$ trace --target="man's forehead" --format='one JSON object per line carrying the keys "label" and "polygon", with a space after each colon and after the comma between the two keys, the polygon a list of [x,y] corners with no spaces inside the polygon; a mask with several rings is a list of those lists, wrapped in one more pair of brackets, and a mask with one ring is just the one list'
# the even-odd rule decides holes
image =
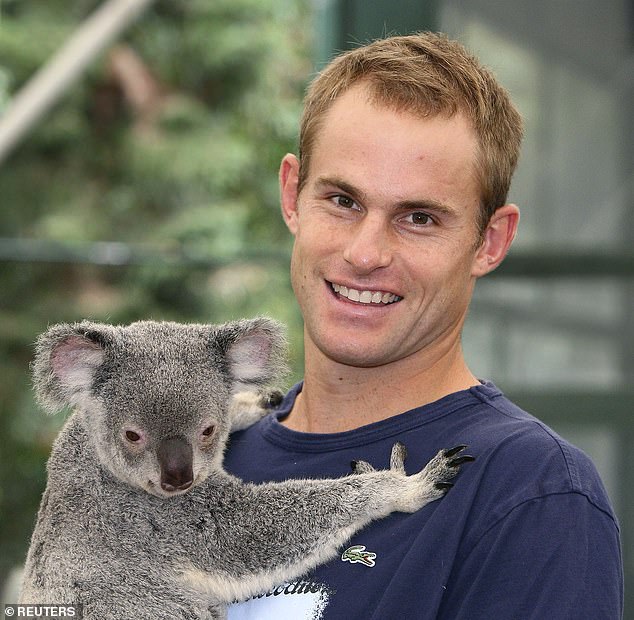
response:
{"label": "man's forehead", "polygon": [[327,117],[332,110],[338,106],[361,105],[368,105],[380,110],[386,110],[427,121],[438,118],[446,120],[456,116],[462,117],[467,125],[472,127],[468,112],[461,108],[457,102],[448,102],[446,106],[442,106],[432,103],[424,97],[417,98],[413,96],[400,96],[387,93],[383,90],[378,88],[369,80],[361,79],[340,92],[331,101],[323,113],[323,119]]}
{"label": "man's forehead", "polygon": [[397,185],[406,185],[405,175],[409,174],[409,185],[415,185],[417,173],[421,179],[432,176],[446,184],[460,183],[462,192],[474,192],[479,197],[476,162],[478,153],[476,138],[467,120],[459,113],[449,118],[436,116],[423,117],[376,104],[368,99],[362,88],[354,88],[342,94],[325,116],[316,136],[310,156],[310,168],[307,172],[313,183],[318,179],[321,185],[326,181],[338,180],[362,189],[366,182],[380,184],[381,180],[393,184],[392,190],[398,191]]}
{"label": "man's forehead", "polygon": [[467,115],[459,111],[451,114],[437,113],[420,113],[416,110],[387,103],[372,96],[366,85],[362,83],[352,86],[337,97],[325,112],[320,122],[315,136],[313,149],[326,137],[337,140],[339,135],[329,136],[333,129],[337,132],[345,133],[348,139],[361,129],[365,132],[375,131],[379,133],[383,128],[376,120],[389,124],[391,130],[398,130],[399,125],[407,126],[406,132],[419,129],[429,129],[435,127],[455,143],[458,139],[468,157],[476,157],[478,149],[476,133]]}

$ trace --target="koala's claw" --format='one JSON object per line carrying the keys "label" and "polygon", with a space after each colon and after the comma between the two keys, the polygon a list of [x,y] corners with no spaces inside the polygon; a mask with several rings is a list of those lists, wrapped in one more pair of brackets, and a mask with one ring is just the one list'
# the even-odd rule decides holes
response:
{"label": "koala's claw", "polygon": [[446,491],[450,489],[454,486],[454,483],[449,482],[445,481],[435,482],[435,488],[439,490]]}
{"label": "koala's claw", "polygon": [[464,455],[453,459],[448,462],[449,467],[458,467],[464,463],[469,462],[475,461],[475,457],[474,457],[470,455]]}
{"label": "koala's claw", "polygon": [[467,446],[463,444],[459,445],[454,447],[455,448],[448,449],[443,452],[444,456],[449,458],[456,455],[460,452],[467,448]]}
{"label": "koala's claw", "polygon": [[443,451],[443,456],[451,460],[448,461],[447,465],[452,468],[457,467],[467,462],[472,462],[476,458],[470,455],[466,455],[456,456],[461,452],[467,448],[467,445],[462,444],[450,449]]}
{"label": "koala's claw", "polygon": [[438,493],[437,497],[441,497],[455,485],[451,480],[458,474],[461,465],[475,460],[474,456],[460,453],[466,449],[467,445],[458,445],[453,448],[442,450],[433,458],[421,472],[433,487],[437,494]]}

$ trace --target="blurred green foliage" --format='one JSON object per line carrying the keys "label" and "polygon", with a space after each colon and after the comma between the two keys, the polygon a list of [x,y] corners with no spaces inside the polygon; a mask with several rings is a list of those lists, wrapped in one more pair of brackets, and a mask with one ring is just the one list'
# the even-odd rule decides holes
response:
{"label": "blurred green foliage", "polygon": [[[301,373],[300,322],[287,278],[290,238],[278,214],[277,165],[283,153],[294,150],[302,89],[311,65],[308,55],[309,11],[305,0],[160,0],[100,58],[0,167],[0,237],[60,241],[114,241],[178,252],[197,261],[193,264],[156,261],[121,266],[4,260],[0,263],[0,510],[0,586],[10,568],[22,562],[45,480],[44,463],[61,418],[46,419],[33,403],[28,372],[35,337],[51,323],[89,318],[119,323],[145,318],[219,322],[237,317],[269,314],[289,324],[295,380]],[[0,7],[0,114],[9,100],[100,2],[83,0],[2,0]],[[140,99],[133,89],[144,84]]]}

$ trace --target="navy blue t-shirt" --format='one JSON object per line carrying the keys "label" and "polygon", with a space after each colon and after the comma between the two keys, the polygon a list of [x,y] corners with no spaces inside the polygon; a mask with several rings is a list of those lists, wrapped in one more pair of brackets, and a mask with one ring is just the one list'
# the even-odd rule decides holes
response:
{"label": "navy blue t-shirt", "polygon": [[293,387],[276,413],[232,436],[224,467],[246,481],[259,482],[301,478],[339,477],[350,474],[350,461],[364,459],[377,468],[388,468],[391,445],[400,440],[408,448],[407,472],[417,472],[441,449],[465,443],[477,461],[465,464],[448,495],[413,514],[396,513],[361,530],[342,548],[340,556],[293,583],[284,584],[255,599],[229,607],[229,620],[353,620],[430,619],[443,620],[557,620],[570,619],[617,620],[622,616],[623,584],[618,525],[597,471],[586,455],[534,418],[511,403],[492,383],[487,383],[441,398],[441,400],[353,431],[331,434],[296,433],[278,422],[290,411],[301,384]]}

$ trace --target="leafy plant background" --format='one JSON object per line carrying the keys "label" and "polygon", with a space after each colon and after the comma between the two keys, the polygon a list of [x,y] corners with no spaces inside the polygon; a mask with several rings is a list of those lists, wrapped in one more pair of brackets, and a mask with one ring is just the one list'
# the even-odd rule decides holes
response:
{"label": "leafy plant background", "polygon": [[[23,561],[45,479],[45,460],[63,417],[45,418],[32,399],[29,372],[35,338],[51,323],[89,318],[122,324],[144,318],[217,323],[242,316],[270,315],[289,324],[293,371],[290,382],[301,376],[301,323],[288,281],[289,236],[278,213],[277,165],[283,153],[294,150],[301,95],[311,66],[307,0],[160,0],[102,56],[0,167],[0,534],[0,587],[10,569]],[[0,115],[11,97],[100,3],[86,0],[3,0],[0,4]]]}

